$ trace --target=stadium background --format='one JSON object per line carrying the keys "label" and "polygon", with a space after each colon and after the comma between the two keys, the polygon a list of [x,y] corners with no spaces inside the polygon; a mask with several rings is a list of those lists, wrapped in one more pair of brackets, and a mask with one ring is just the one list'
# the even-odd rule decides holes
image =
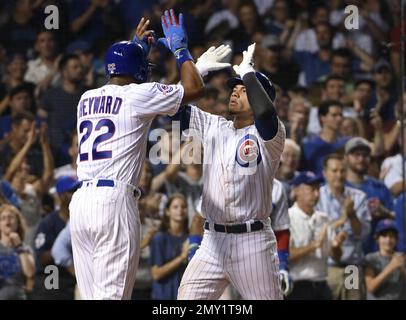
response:
{"label": "stadium background", "polygon": [[[28,227],[24,242],[32,248],[36,261],[37,274],[29,280],[17,278],[14,284],[25,288],[30,299],[73,298],[74,278],[69,267],[59,265],[62,287],[57,291],[36,290],[36,285],[44,279],[44,266],[54,263],[51,250],[56,237],[65,225],[67,217],[57,213],[64,207],[63,193],[68,191],[68,181],[59,178],[74,175],[77,151],[75,130],[77,101],[86,89],[100,86],[105,83],[103,58],[105,50],[116,40],[132,39],[137,24],[142,16],[149,18],[158,37],[162,35],[160,17],[164,9],[171,8],[184,13],[190,50],[195,60],[211,45],[229,44],[234,50],[229,62],[236,64],[242,60],[242,51],[256,41],[255,67],[268,76],[278,89],[275,106],[291,140],[277,176],[290,192],[289,182],[298,170],[310,170],[320,175],[322,156],[310,155],[309,149],[317,147],[312,141],[322,130],[317,114],[318,107],[323,101],[338,100],[344,105],[344,117],[337,128],[336,137],[365,137],[374,147],[368,174],[383,181],[390,191],[404,250],[404,184],[394,186],[387,178],[394,170],[404,178],[400,163],[395,157],[403,159],[406,150],[402,147],[403,109],[406,99],[401,81],[401,35],[400,1],[384,0],[346,1],[342,0],[321,1],[299,0],[148,1],[128,0],[67,0],[63,1],[29,0],[1,0],[0,9],[0,202],[10,202],[20,209]],[[190,218],[195,214],[202,188],[200,165],[167,166],[152,160],[146,164],[140,187],[145,191],[140,203],[146,245],[143,252],[136,287],[137,293],[146,297],[150,294],[152,279],[150,274],[148,242],[159,225],[168,197],[179,191],[186,196]],[[227,117],[227,107],[230,92],[224,83],[232,74],[230,69],[213,73],[205,78],[206,96],[195,103],[205,111]],[[154,47],[149,57],[153,64],[151,80],[169,84],[179,81],[175,58],[163,47]],[[180,138],[171,132],[171,121],[161,116],[155,120],[151,129],[164,128],[170,134],[160,141],[162,145],[161,157],[168,158],[178,151],[167,147],[167,141]],[[359,29],[346,30],[344,8],[351,3],[359,8]],[[59,30],[46,30],[44,7],[55,4],[59,10]],[[14,167],[16,157],[22,154],[24,160]],[[329,151],[343,152],[342,144]],[[30,133],[33,122],[36,129]],[[149,147],[156,143],[150,140]]]}

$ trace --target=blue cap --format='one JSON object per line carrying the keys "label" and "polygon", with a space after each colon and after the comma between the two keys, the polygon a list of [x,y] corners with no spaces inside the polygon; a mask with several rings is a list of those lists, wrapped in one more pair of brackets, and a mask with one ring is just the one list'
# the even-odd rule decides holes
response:
{"label": "blue cap", "polygon": [[394,220],[390,219],[383,219],[379,221],[375,229],[375,235],[377,235],[383,232],[388,230],[392,230],[396,232],[397,233],[399,233],[399,230]]}
{"label": "blue cap", "polygon": [[58,194],[64,193],[65,192],[72,191],[76,190],[79,186],[79,182],[75,177],[69,176],[62,176],[56,180],[56,190]]}
{"label": "blue cap", "polygon": [[320,183],[322,180],[321,176],[318,176],[313,173],[314,172],[308,171],[304,171],[306,172],[300,172],[291,180],[290,184],[293,186],[297,186],[301,184],[305,184],[310,185],[318,183]]}
{"label": "blue cap", "polygon": [[91,46],[88,42],[80,40],[79,40],[72,42],[68,45],[66,49],[66,53],[71,54],[78,52],[76,51],[84,52],[88,52],[91,50]]}

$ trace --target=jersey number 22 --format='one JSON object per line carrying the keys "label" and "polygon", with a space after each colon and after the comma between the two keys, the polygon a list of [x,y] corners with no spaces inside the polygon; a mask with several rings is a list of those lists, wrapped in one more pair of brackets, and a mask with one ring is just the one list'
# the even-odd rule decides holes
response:
{"label": "jersey number 22", "polygon": [[[98,151],[97,149],[99,144],[112,138],[114,134],[116,129],[114,124],[112,120],[106,119],[100,119],[97,123],[94,129],[95,131],[99,131],[103,127],[107,127],[108,131],[99,135],[94,139],[92,149],[92,160],[96,160],[107,159],[112,157],[112,151],[108,150]],[[80,141],[79,148],[79,155],[80,161],[89,161],[89,152],[81,152],[81,148],[83,143],[88,140],[93,130],[93,123],[89,120],[85,120],[79,124],[79,131],[81,134],[86,131],[82,137]]]}

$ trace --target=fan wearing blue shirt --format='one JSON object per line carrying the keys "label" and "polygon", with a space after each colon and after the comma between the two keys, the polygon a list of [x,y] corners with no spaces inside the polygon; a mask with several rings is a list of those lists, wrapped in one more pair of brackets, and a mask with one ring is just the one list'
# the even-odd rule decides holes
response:
{"label": "fan wearing blue shirt", "polygon": [[375,252],[378,248],[373,235],[376,226],[379,221],[386,218],[392,219],[394,218],[393,209],[393,200],[389,190],[381,181],[367,175],[368,170],[371,160],[371,152],[372,150],[368,141],[360,137],[351,138],[346,144],[345,149],[345,157],[347,168],[346,178],[347,180],[346,185],[361,190],[366,193],[370,213],[372,218],[371,227],[371,232],[364,244],[364,253]]}
{"label": "fan wearing blue shirt", "polygon": [[343,106],[339,101],[329,100],[324,102],[319,106],[318,115],[321,127],[321,131],[319,136],[306,137],[303,142],[302,165],[304,170],[311,171],[317,175],[321,175],[323,170],[323,162],[326,156],[330,154],[339,152],[342,149],[349,138],[339,136],[339,129],[343,119]]}

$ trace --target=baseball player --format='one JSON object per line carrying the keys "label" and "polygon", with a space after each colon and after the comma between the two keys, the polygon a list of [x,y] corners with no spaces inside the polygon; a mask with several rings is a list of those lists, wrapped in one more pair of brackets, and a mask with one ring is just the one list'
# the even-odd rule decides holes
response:
{"label": "baseball player", "polygon": [[70,206],[71,218],[70,223],[75,271],[80,292],[83,299],[130,299],[133,288],[140,252],[140,224],[137,205],[134,196],[138,199],[140,193],[137,187],[145,158],[148,130],[155,115],[172,115],[177,112],[180,105],[202,97],[204,92],[204,85],[187,48],[187,38],[183,27],[182,14],[177,17],[172,10],[165,12],[162,22],[165,39],[160,39],[175,55],[180,72],[181,85],[165,85],[148,81],[149,73],[146,44],[150,44],[148,27],[149,21],[143,18],[137,28],[137,41],[124,41],[113,44],[106,53],[105,68],[109,81],[105,86],[84,92],[77,107],[77,128],[79,144],[79,152],[77,160],[77,171],[80,187],[73,196]]}
{"label": "baseball player", "polygon": [[275,88],[266,76],[254,70],[252,64],[255,44],[251,44],[244,53],[241,64],[233,68],[240,77],[229,79],[228,83],[232,90],[228,109],[235,120],[229,122],[224,118],[206,113],[193,106],[185,106],[176,116],[181,122],[181,129],[192,131],[202,140],[204,148],[203,171],[204,185],[202,199],[202,214],[206,218],[203,240],[184,273],[178,293],[178,299],[218,299],[221,295],[229,282],[236,288],[244,299],[282,299],[279,276],[279,265],[275,236],[272,230],[269,215],[272,209],[272,191],[273,179],[279,163],[285,140],[285,128],[277,116],[273,103],[275,96]]}

